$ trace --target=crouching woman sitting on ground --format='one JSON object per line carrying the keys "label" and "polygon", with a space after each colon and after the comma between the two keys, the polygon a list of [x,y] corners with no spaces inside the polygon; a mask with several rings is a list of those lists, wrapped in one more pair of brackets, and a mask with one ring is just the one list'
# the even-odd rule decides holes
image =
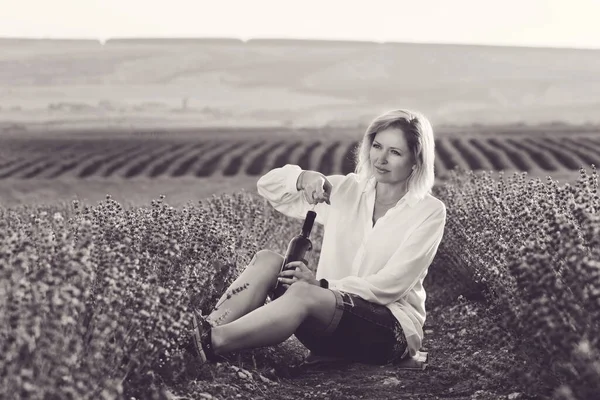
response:
{"label": "crouching woman sitting on ground", "polygon": [[[351,361],[375,364],[386,364],[417,353],[422,344],[426,294],[423,282],[443,235],[446,217],[445,204],[430,194],[434,181],[434,138],[430,123],[422,114],[405,110],[394,110],[377,117],[367,129],[357,152],[355,173],[327,176],[289,164],[271,170],[257,181],[258,192],[279,212],[297,219],[304,219],[307,211],[314,207],[317,222],[324,226],[324,236],[316,276],[304,262],[291,262],[292,270],[280,272],[283,256],[267,249],[257,252],[243,272],[230,287],[228,292],[243,286],[248,287],[226,301],[226,306],[219,307],[206,317],[194,315],[193,345],[195,353],[202,361],[215,359],[229,352],[278,344],[293,335],[315,355],[347,358]],[[278,281],[287,289],[282,296],[274,296],[272,291]],[[220,321],[219,326],[212,326],[210,321]],[[268,296],[273,300],[265,304]],[[219,303],[226,299],[226,292]]]}

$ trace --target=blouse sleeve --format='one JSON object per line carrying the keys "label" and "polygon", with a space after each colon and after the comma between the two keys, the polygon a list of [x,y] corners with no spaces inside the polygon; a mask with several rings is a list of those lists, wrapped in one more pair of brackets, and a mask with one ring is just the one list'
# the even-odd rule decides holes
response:
{"label": "blouse sleeve", "polygon": [[440,207],[419,225],[406,241],[399,247],[381,270],[374,274],[364,277],[351,276],[329,281],[330,288],[354,293],[369,301],[384,305],[394,302],[406,295],[417,283],[432,262],[442,238],[446,219],[446,212],[445,207]]}
{"label": "blouse sleeve", "polygon": [[[259,194],[263,197],[278,211],[287,216],[298,219],[304,219],[308,210],[313,210],[313,205],[309,203],[304,197],[301,191],[297,190],[296,186],[299,175],[303,171],[298,165],[286,164],[285,166],[271,170],[260,178],[257,183],[257,189]],[[335,206],[339,184],[346,177],[342,175],[331,175],[326,177],[333,186],[330,201],[331,205],[324,203],[319,203],[314,206],[314,210],[317,214],[315,221],[321,225],[325,225],[331,208]]]}

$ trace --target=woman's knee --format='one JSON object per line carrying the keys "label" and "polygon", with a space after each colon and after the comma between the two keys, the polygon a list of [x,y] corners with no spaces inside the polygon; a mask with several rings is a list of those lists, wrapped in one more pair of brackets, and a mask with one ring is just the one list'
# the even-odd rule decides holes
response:
{"label": "woman's knee", "polygon": [[271,276],[275,276],[279,271],[281,267],[283,260],[283,256],[277,253],[267,249],[263,249],[255,253],[251,261],[246,268],[255,268]]}
{"label": "woman's knee", "polygon": [[270,266],[274,265],[279,267],[283,261],[283,256],[273,251],[266,249],[262,249],[256,253],[254,257],[263,265],[268,265]]}
{"label": "woman's knee", "polygon": [[292,302],[305,311],[307,317],[311,317],[309,321],[313,327],[317,326],[319,330],[327,326],[331,321],[335,312],[336,306],[336,299],[334,293],[331,291],[303,281],[299,281],[289,286],[284,296],[292,300]]}
{"label": "woman's knee", "polygon": [[304,281],[298,281],[289,286],[284,296],[293,297],[295,302],[304,306],[309,310],[315,307],[317,307],[321,304],[320,297],[320,287],[311,284]]}

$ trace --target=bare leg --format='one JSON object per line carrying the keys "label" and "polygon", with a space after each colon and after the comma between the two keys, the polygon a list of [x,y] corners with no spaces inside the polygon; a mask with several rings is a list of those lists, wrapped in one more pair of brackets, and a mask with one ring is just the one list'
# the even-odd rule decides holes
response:
{"label": "bare leg", "polygon": [[[266,250],[261,250],[255,254],[252,260],[242,273],[230,286],[217,303],[216,308],[207,318],[211,321],[218,321],[219,326],[235,320],[257,308],[264,304],[268,293],[274,286],[283,260],[282,256],[272,251]],[[246,285],[246,288],[231,296],[231,292]]]}
{"label": "bare leg", "polygon": [[282,342],[291,336],[303,322],[309,324],[314,330],[324,330],[330,323],[334,315],[336,303],[335,295],[329,290],[303,282],[297,282],[292,284],[284,295],[264,306],[257,309],[230,323],[212,328],[212,341],[215,353],[222,354],[233,351],[273,345]]}

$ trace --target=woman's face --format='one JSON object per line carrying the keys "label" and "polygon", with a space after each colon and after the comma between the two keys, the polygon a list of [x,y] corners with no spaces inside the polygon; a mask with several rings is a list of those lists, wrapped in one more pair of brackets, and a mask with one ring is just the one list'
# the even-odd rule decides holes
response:
{"label": "woman's face", "polygon": [[404,132],[398,128],[388,128],[377,133],[371,146],[370,153],[370,160],[377,182],[386,183],[402,183],[409,177],[415,164],[414,156],[409,148]]}

